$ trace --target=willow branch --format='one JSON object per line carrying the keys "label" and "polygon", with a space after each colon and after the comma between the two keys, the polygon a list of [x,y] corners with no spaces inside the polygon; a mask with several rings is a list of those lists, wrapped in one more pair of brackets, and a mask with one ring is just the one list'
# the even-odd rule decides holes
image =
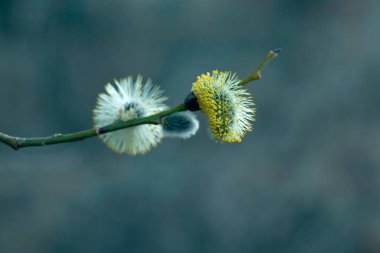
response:
{"label": "willow branch", "polygon": [[[57,133],[46,137],[28,138],[11,136],[0,132],[0,141],[16,150],[24,147],[41,146],[77,141],[126,128],[132,127],[144,124],[160,124],[161,119],[176,112],[189,110],[184,104],[182,104],[177,106],[153,115],[146,117],[125,121],[119,120],[107,126],[66,134]],[[270,61],[277,56],[281,49],[275,49],[270,51],[254,73],[239,83],[240,87],[250,82],[261,79],[261,72]]]}
{"label": "willow branch", "polygon": [[24,147],[41,146],[56,144],[61,143],[72,142],[88,138],[115,131],[122,129],[144,124],[159,124],[161,119],[166,116],[170,115],[176,112],[183,111],[187,110],[185,106],[182,104],[177,106],[153,115],[146,117],[127,121],[123,121],[119,120],[110,125],[99,128],[95,128],[73,133],[66,134],[62,134],[58,133],[51,136],[44,137],[30,138],[17,137],[8,135],[0,132],[0,142],[2,142],[16,150]]}

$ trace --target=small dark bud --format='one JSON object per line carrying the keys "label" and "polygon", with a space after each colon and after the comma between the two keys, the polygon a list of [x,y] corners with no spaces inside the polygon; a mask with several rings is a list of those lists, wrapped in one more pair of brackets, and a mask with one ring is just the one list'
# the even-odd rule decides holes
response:
{"label": "small dark bud", "polygon": [[185,99],[185,101],[184,103],[187,109],[191,111],[199,111],[200,109],[197,99],[194,93],[192,92],[190,92]]}
{"label": "small dark bud", "polygon": [[98,129],[98,135],[102,134],[107,132],[108,128],[106,127],[102,127]]}

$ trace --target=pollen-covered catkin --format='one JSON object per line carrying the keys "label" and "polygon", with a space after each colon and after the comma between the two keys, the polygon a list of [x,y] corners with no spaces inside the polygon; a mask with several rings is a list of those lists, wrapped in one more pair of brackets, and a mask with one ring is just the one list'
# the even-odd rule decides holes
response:
{"label": "pollen-covered catkin", "polygon": [[197,77],[197,81],[193,83],[192,91],[195,95],[198,103],[201,110],[207,117],[209,121],[211,131],[215,139],[225,142],[240,142],[246,133],[247,132],[252,130],[251,122],[254,121],[255,112],[254,103],[251,96],[246,89],[243,89],[239,84],[240,81],[236,75],[229,72],[219,72],[218,70],[214,70],[211,74],[208,72]]}

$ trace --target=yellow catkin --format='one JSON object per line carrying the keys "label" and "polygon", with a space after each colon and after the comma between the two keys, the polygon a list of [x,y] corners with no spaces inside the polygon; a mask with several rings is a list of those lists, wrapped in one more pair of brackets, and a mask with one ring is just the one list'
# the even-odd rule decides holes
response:
{"label": "yellow catkin", "polygon": [[206,115],[209,121],[211,131],[215,139],[226,142],[241,142],[242,138],[241,137],[245,134],[246,130],[238,131],[231,129],[231,127],[233,120],[232,116],[235,112],[234,111],[236,106],[229,101],[221,98],[222,94],[223,84],[220,80],[226,78],[226,73],[213,70],[212,75],[208,72],[197,77],[197,81],[193,83],[193,91],[198,100],[199,105],[201,109]]}

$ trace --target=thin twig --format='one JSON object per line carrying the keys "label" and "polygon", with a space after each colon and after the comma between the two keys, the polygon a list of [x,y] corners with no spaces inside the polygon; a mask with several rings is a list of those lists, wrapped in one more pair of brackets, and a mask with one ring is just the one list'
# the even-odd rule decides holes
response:
{"label": "thin twig", "polygon": [[38,146],[42,146],[55,144],[82,140],[91,137],[115,131],[122,129],[144,124],[159,124],[160,120],[164,117],[179,111],[184,111],[188,109],[182,104],[177,106],[153,115],[147,117],[126,121],[117,121],[114,123],[104,127],[85,130],[83,131],[66,134],[55,134],[51,136],[44,137],[30,138],[24,138],[12,136],[2,133],[0,133],[0,142],[2,142],[16,150],[26,147]]}

